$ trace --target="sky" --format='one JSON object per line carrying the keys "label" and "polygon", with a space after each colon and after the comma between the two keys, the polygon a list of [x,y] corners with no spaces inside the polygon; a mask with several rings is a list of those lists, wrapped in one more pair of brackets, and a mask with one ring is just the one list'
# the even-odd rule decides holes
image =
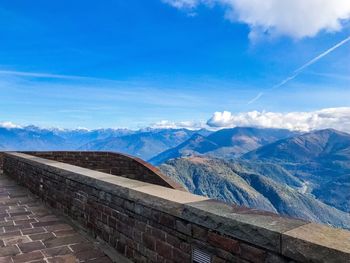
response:
{"label": "sky", "polygon": [[241,125],[273,127],[307,130],[316,128],[331,127],[350,131],[350,2],[346,0],[264,0],[161,0],[45,1],[2,0],[0,4],[0,126],[27,125],[32,124],[43,127],[78,128],[101,128],[181,127],[197,128],[207,126],[218,128]]}

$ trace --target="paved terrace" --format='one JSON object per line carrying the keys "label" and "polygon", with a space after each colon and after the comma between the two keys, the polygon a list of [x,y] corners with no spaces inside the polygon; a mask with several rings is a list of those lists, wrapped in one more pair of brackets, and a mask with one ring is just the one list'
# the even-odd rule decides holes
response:
{"label": "paved terrace", "polygon": [[228,204],[188,193],[170,179],[160,174],[158,170],[136,158],[113,153],[73,152],[48,152],[46,153],[0,153],[0,163],[5,175],[0,175],[0,201],[2,233],[0,235],[0,262],[111,262],[122,262],[126,259],[121,254],[135,262],[174,262],[219,263],[228,262],[251,263],[291,263],[299,262],[322,263],[350,263],[350,232],[256,210],[233,206]]}
{"label": "paved terrace", "polygon": [[37,196],[31,194],[29,190],[19,185],[12,179],[0,173],[0,263],[10,263],[31,262],[39,263],[43,262],[72,263],[79,262],[102,263],[110,263],[112,262],[99,247],[98,242],[92,242],[90,239],[74,230],[71,225],[67,224],[65,220],[53,214],[51,210],[44,206]]}

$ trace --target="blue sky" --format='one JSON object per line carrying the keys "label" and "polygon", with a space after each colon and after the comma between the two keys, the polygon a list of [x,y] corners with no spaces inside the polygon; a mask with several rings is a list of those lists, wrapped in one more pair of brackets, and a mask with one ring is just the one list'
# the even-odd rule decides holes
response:
{"label": "blue sky", "polygon": [[[275,24],[274,30],[251,37],[257,30],[243,17],[235,19],[229,17],[232,7],[218,3],[212,6],[189,0],[168,1],[152,0],[57,1],[33,1],[3,0],[0,5],[0,122],[9,121],[23,125],[30,124],[71,128],[126,127],[133,128],[144,127],[165,120],[172,122],[190,121],[205,122],[216,112],[228,111],[234,114],[255,111],[263,111],[279,113],[316,111],[327,108],[350,107],[350,43],[346,43],[304,70],[294,79],[276,90],[270,88],[292,75],[294,71],[350,35],[349,18],[341,14],[341,27],[334,29],[321,24],[318,31],[314,33],[284,30],[288,26]],[[258,93],[266,93],[259,100],[249,103]],[[175,4],[192,2],[191,6]]]}

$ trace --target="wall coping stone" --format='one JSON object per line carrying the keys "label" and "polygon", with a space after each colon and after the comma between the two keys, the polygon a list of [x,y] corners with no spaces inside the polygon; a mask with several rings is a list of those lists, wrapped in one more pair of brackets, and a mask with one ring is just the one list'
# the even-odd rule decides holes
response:
{"label": "wall coping stone", "polygon": [[282,250],[285,255],[303,261],[309,260],[316,263],[318,258],[322,257],[325,262],[343,262],[340,260],[345,259],[345,262],[350,262],[350,232],[339,229],[332,228],[322,225],[311,223],[307,224],[283,233],[282,238]]}
{"label": "wall coping stone", "polygon": [[267,249],[281,254],[297,261],[318,262],[350,262],[350,231],[337,229],[300,220],[281,216],[268,212],[235,206],[189,193],[122,177],[116,176],[46,159],[41,158],[21,153],[7,152],[4,157],[16,158],[33,166],[41,165],[43,169],[56,173],[65,178],[100,189],[108,193],[128,199],[138,204],[149,206],[155,209],[183,219],[221,233]]}
{"label": "wall coping stone", "polygon": [[[237,207],[214,200],[205,201],[188,204],[185,207],[184,215],[187,220],[198,222],[205,227],[224,233],[229,236],[231,236],[276,252],[281,253],[281,234],[285,232],[308,223],[308,222],[301,220],[284,217],[271,213],[257,210],[252,210],[245,208]],[[208,220],[209,215],[212,220]]]}

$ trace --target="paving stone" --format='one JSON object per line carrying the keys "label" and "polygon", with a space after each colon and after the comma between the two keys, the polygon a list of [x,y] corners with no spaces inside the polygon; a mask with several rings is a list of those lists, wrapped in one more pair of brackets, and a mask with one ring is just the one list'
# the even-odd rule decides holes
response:
{"label": "paving stone", "polygon": [[21,231],[23,235],[28,235],[38,233],[42,233],[47,231],[42,227],[33,227],[35,228],[26,229],[22,229]]}
{"label": "paving stone", "polygon": [[6,217],[7,220],[20,220],[29,219],[29,216],[27,215],[20,215],[16,216]]}
{"label": "paving stone", "polygon": [[52,232],[56,235],[55,236],[59,237],[70,236],[75,234],[77,232],[72,229],[70,230],[61,230]]}
{"label": "paving stone", "polygon": [[35,241],[33,242],[23,243],[18,245],[18,246],[22,252],[22,253],[26,253],[42,249],[46,248],[45,247],[41,241]]}
{"label": "paving stone", "polygon": [[[58,221],[59,221],[59,220],[56,215],[54,215],[49,213],[44,216],[36,217],[36,219],[40,222],[41,222]],[[35,211],[36,209],[31,210],[35,212],[36,216],[38,211],[39,211],[47,213],[48,212],[40,207],[37,211]]]}
{"label": "paving stone", "polygon": [[87,261],[90,263],[112,263],[112,260],[107,257],[101,257],[103,258],[99,258]]}
{"label": "paving stone", "polygon": [[65,237],[60,237],[52,240],[44,241],[44,243],[48,248],[61,246],[66,245],[74,244],[79,243],[88,242],[86,239],[81,236],[77,234],[74,235]]}
{"label": "paving stone", "polygon": [[8,237],[4,237],[2,240],[5,244],[7,246],[19,244],[24,243],[31,242],[31,240],[26,236],[12,236]]}
{"label": "paving stone", "polygon": [[32,228],[32,226],[29,222],[28,224],[18,225],[12,226],[8,226],[4,227],[5,232],[17,230]]}
{"label": "paving stone", "polygon": [[91,244],[89,243],[82,243],[84,244],[80,244],[70,245],[70,248],[75,252],[79,252],[87,250],[92,250],[96,248]]}
{"label": "paving stone", "polygon": [[86,250],[78,252],[75,252],[74,254],[79,260],[83,261],[92,260],[90,259],[100,258],[105,256],[105,254],[101,252],[101,251],[97,249],[92,249],[94,250]]}
{"label": "paving stone", "polygon": [[52,220],[54,221],[49,221],[39,222],[41,221],[34,223],[32,223],[33,227],[42,227],[40,226],[44,227],[49,226],[62,224],[62,222],[58,220]]}
{"label": "paving stone", "polygon": [[44,258],[44,255],[39,251],[34,251],[36,252],[23,253],[25,254],[18,255],[14,257],[12,257],[13,262],[15,263],[19,263],[30,262],[35,260],[39,260]]}
{"label": "paving stone", "polygon": [[14,221],[10,220],[11,221],[4,221],[0,222],[0,227],[11,226],[15,225],[14,224]]}
{"label": "paving stone", "polygon": [[70,230],[74,229],[70,226],[71,225],[65,224],[60,223],[62,224],[57,224],[49,226],[45,226],[46,230],[49,231],[53,231],[51,232],[55,231],[66,230]]}
{"label": "paving stone", "polygon": [[12,231],[1,233],[0,234],[0,238],[8,236],[20,236],[21,234],[22,233],[18,230],[14,230],[16,231]]}
{"label": "paving stone", "polygon": [[18,220],[14,221],[15,225],[24,225],[36,222],[38,222],[34,219],[26,219],[22,220]]}
{"label": "paving stone", "polygon": [[9,256],[7,257],[0,257],[0,263],[7,263],[12,262],[11,257]]}
{"label": "paving stone", "polygon": [[11,217],[17,216],[30,215],[33,213],[29,211],[22,211],[20,212],[9,213]]}
{"label": "paving stone", "polygon": [[29,238],[34,241],[41,240],[41,241],[45,241],[49,240],[54,239],[56,238],[54,234],[50,232],[46,232],[48,233],[41,233],[37,234],[29,235]]}
{"label": "paving stone", "polygon": [[50,263],[75,263],[79,262],[79,261],[76,256],[72,255],[62,255],[64,256],[60,256],[49,258],[46,260]]}
{"label": "paving stone", "polygon": [[72,254],[72,252],[69,248],[68,246],[62,246],[60,247],[50,248],[42,250],[42,251],[46,257],[52,257],[62,255]]}
{"label": "paving stone", "polygon": [[0,257],[13,256],[19,254],[20,252],[17,246],[13,245],[11,246],[9,246],[0,248]]}

